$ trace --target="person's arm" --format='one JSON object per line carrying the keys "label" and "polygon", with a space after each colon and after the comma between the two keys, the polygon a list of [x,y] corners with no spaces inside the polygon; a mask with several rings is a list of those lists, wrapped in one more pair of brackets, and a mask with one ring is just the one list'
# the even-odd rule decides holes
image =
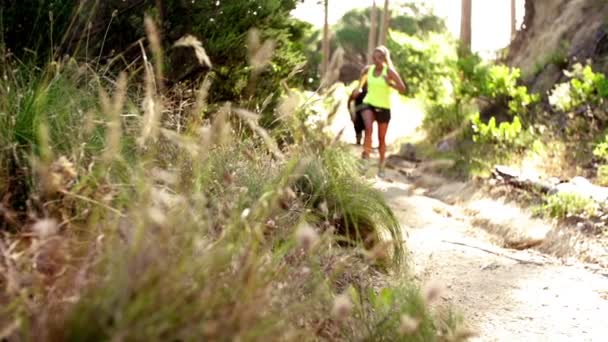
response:
{"label": "person's arm", "polygon": [[397,72],[393,69],[389,69],[388,72],[387,81],[389,85],[398,90],[400,94],[404,94],[407,90],[407,88],[405,84]]}
{"label": "person's arm", "polygon": [[369,66],[366,66],[361,72],[357,87],[355,88],[351,94],[351,99],[353,99],[353,100],[360,94],[364,84],[365,84],[367,80],[367,76],[369,68]]}

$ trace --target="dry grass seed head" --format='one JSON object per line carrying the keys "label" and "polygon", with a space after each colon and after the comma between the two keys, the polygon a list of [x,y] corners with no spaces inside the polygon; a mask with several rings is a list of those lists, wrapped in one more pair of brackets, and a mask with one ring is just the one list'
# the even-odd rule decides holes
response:
{"label": "dry grass seed head", "polygon": [[193,107],[192,106],[192,111],[191,115],[194,122],[198,122],[202,115],[208,108],[208,103],[207,101],[209,93],[210,88],[213,82],[213,74],[208,74],[206,76],[197,92],[196,101]]}
{"label": "dry grass seed head", "polygon": [[278,108],[279,118],[284,120],[292,117],[298,109],[297,108],[300,101],[299,95],[295,92],[289,90],[287,97],[282,100]]}
{"label": "dry grass seed head", "polygon": [[148,39],[155,61],[156,80],[158,83],[160,89],[162,89],[163,69],[162,70],[163,62],[163,56],[161,43],[160,34],[156,25],[153,19],[149,16],[145,16],[144,23]]}
{"label": "dry grass seed head", "polygon": [[314,247],[319,240],[319,237],[316,231],[307,223],[303,221],[298,227],[295,233],[296,241],[299,247],[307,251]]}
{"label": "dry grass seed head", "polygon": [[259,116],[249,111],[241,109],[236,109],[235,112],[239,117],[245,121],[248,125],[257,135],[261,137],[264,142],[269,150],[273,153],[274,157],[280,160],[284,160],[284,156],[279,148],[276,142],[265,129],[261,127],[258,123]]}
{"label": "dry grass seed head", "polygon": [[193,49],[196,57],[199,63],[204,66],[210,68],[212,67],[212,63],[203,46],[201,41],[195,37],[191,35],[186,35],[178,40],[174,43],[174,47],[189,47]]}
{"label": "dry grass seed head", "polygon": [[418,330],[421,322],[419,318],[415,318],[407,314],[403,314],[405,315],[402,315],[400,321],[399,332],[403,335],[411,335],[415,334]]}
{"label": "dry grass seed head", "polygon": [[44,239],[53,236],[59,232],[59,226],[56,219],[42,219],[35,222],[31,227],[31,231],[39,238]]}
{"label": "dry grass seed head", "polygon": [[156,92],[154,77],[149,67],[148,63],[146,63],[145,80],[145,95],[142,104],[142,109],[144,114],[140,138],[138,136],[138,144],[143,148],[149,140],[155,141],[157,136],[160,123],[160,117],[162,110],[162,104]]}
{"label": "dry grass seed head", "polygon": [[443,285],[437,282],[431,282],[425,286],[423,290],[423,294],[425,301],[429,304],[433,303],[440,298],[440,296],[444,293],[445,289]]}
{"label": "dry grass seed head", "polygon": [[249,63],[254,68],[254,72],[258,72],[268,65],[271,59],[274,52],[275,46],[275,42],[271,40],[267,40],[261,43],[260,33],[258,29],[253,29],[249,31],[248,39],[249,57]]}
{"label": "dry grass seed head", "polygon": [[223,106],[222,106],[216,115],[211,128],[211,140],[214,145],[220,146],[224,146],[230,142],[231,134],[231,130],[232,130],[229,119],[229,116],[231,112],[231,103],[227,103]]}
{"label": "dry grass seed head", "polygon": [[335,297],[332,310],[332,316],[339,320],[346,319],[351,314],[353,309],[353,305],[349,296],[345,292]]}

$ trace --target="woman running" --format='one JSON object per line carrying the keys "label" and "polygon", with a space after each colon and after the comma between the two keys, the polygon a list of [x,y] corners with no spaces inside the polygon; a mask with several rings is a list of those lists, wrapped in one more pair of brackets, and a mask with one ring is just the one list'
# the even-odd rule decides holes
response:
{"label": "woman running", "polygon": [[364,68],[361,75],[360,84],[366,83],[368,92],[363,101],[365,107],[363,110],[363,118],[365,125],[364,150],[362,156],[364,159],[368,159],[371,153],[373,122],[377,120],[378,126],[379,154],[379,170],[378,175],[384,178],[384,165],[386,149],[386,143],[385,139],[388,127],[391,117],[391,105],[390,101],[391,93],[391,88],[395,88],[403,95],[406,91],[406,86],[401,78],[395,70],[392,63],[389,50],[383,46],[379,46],[374,50],[373,57],[373,64]]}

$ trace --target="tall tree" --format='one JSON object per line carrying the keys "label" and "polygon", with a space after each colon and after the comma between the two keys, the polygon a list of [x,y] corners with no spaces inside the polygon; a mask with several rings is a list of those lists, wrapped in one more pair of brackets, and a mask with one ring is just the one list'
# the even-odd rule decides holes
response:
{"label": "tall tree", "polygon": [[329,31],[328,8],[328,4],[329,0],[324,0],[324,27],[323,31],[322,50],[322,61],[321,72],[322,76],[325,76],[329,65],[330,44]]}
{"label": "tall tree", "polygon": [[368,40],[368,53],[367,60],[368,64],[371,64],[373,52],[376,46],[377,28],[377,12],[376,1],[374,0],[370,14],[371,17],[370,22],[370,28]]}
{"label": "tall tree", "polygon": [[511,38],[512,40],[515,36],[517,28],[516,27],[516,18],[517,14],[516,5],[516,0],[511,0]]}
{"label": "tall tree", "polygon": [[382,16],[380,33],[378,41],[378,45],[386,45],[391,16],[389,5],[389,0],[385,0],[384,5],[384,9],[382,13]]}
{"label": "tall tree", "polygon": [[472,0],[461,0],[461,18],[460,39],[463,46],[466,50],[471,50],[472,32]]}

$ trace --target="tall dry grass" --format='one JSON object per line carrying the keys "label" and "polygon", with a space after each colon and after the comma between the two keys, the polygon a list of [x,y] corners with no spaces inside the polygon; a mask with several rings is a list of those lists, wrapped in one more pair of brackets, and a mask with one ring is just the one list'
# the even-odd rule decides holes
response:
{"label": "tall dry grass", "polygon": [[[381,340],[427,341],[455,335],[457,325],[435,319],[428,307],[433,298],[422,296],[416,286],[404,280],[394,286],[387,280],[386,271],[404,271],[403,237],[397,220],[381,196],[358,173],[357,161],[328,138],[297,123],[298,115],[287,115],[280,126],[296,138],[293,145],[282,146],[259,123],[259,115],[230,104],[221,105],[210,121],[203,114],[211,78],[204,80],[189,106],[175,106],[162,83],[162,53],[153,20],[146,20],[149,48],[143,48],[143,84],[136,83],[133,76],[122,72],[117,78],[99,77],[88,65],[69,60],[55,62],[42,71],[32,71],[7,60],[1,65],[5,76],[0,84],[0,119],[2,134],[2,192],[0,252],[0,339],[45,341],[74,340]],[[258,73],[271,55],[252,50],[251,62]],[[179,44],[190,44],[199,56],[205,56],[201,43],[189,38]],[[300,111],[286,102],[283,112]],[[185,125],[177,130],[175,113]],[[201,63],[212,63],[201,57]]]}

